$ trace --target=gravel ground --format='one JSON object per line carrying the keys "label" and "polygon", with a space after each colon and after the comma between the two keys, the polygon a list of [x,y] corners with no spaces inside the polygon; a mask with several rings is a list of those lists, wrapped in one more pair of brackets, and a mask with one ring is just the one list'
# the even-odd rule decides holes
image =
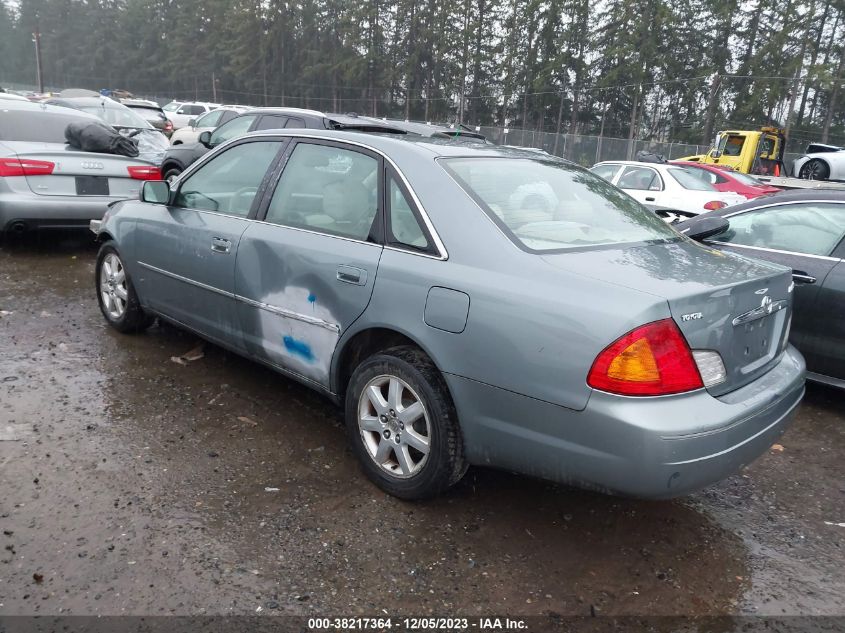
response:
{"label": "gravel ground", "polygon": [[161,324],[138,336],[120,335],[107,328],[96,306],[92,280],[96,250],[85,235],[46,235],[4,244],[0,255],[0,615],[232,614],[357,615],[407,614],[626,615],[845,615],[845,393],[811,385],[794,424],[779,444],[742,473],[691,497],[667,502],[633,501],[580,491],[493,470],[473,469],[452,492],[430,503],[406,503],[384,495],[364,479],[345,443],[339,410],[319,396],[269,370],[207,344],[202,358],[183,365],[171,361],[201,343],[191,335]]}

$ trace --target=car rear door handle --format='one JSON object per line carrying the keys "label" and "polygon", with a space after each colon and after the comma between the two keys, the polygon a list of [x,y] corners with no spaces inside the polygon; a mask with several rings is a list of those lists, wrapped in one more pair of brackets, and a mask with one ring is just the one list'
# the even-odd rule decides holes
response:
{"label": "car rear door handle", "polygon": [[644,199],[648,202],[654,202],[655,200],[655,198],[653,197],[647,197]]}
{"label": "car rear door handle", "polygon": [[213,252],[226,254],[230,252],[231,246],[232,244],[230,240],[223,238],[217,237],[213,237],[211,243],[211,249]]}
{"label": "car rear door handle", "polygon": [[816,278],[806,274],[804,271],[793,271],[792,278],[796,283],[807,284],[811,284],[816,283],[817,279]]}
{"label": "car rear door handle", "polygon": [[337,269],[337,279],[342,282],[357,285],[365,285],[367,280],[367,272],[362,269],[345,265],[340,265]]}

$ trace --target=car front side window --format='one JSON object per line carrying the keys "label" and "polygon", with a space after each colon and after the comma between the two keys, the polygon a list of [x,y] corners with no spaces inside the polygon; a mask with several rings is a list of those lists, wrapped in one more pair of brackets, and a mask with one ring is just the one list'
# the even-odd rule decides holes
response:
{"label": "car front side window", "polygon": [[239,144],[219,154],[204,164],[189,176],[180,186],[173,205],[178,207],[216,212],[243,217],[248,215],[260,184],[278,152],[280,145],[278,141],[259,141]]}
{"label": "car front side window", "polygon": [[234,119],[214,130],[208,143],[213,147],[247,132],[255,119],[256,115],[245,115]]}
{"label": "car front side window", "polygon": [[378,210],[378,164],[376,159],[364,153],[323,145],[298,143],[290,157],[270,202],[266,218],[267,222],[365,241],[369,238]]}
{"label": "car front side window", "polygon": [[215,111],[206,114],[197,119],[195,126],[198,127],[206,127],[213,128],[219,124],[223,111]]}
{"label": "car front side window", "polygon": [[727,231],[713,238],[715,241],[812,255],[829,256],[833,250],[845,236],[845,205],[832,203],[812,202],[769,207],[750,211],[729,217],[730,226]]}

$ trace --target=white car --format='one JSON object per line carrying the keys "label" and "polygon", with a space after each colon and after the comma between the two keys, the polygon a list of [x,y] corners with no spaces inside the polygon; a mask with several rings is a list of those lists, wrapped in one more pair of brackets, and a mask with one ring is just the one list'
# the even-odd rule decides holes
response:
{"label": "white car", "polygon": [[742,195],[719,191],[684,168],[672,164],[629,161],[606,161],[594,165],[590,170],[618,187],[645,205],[676,210],[692,214],[698,214],[747,201]]}
{"label": "white car", "polygon": [[175,131],[188,125],[191,119],[198,118],[204,114],[220,107],[220,104],[216,104],[197,102],[183,102],[173,112],[166,109],[173,104],[169,104],[164,108],[168,117],[173,124]]}
{"label": "white car", "polygon": [[225,106],[206,113],[200,116],[193,121],[193,125],[187,125],[175,131],[171,137],[171,144],[174,145],[196,143],[200,134],[204,131],[212,131],[250,108],[235,106]]}
{"label": "white car", "polygon": [[813,180],[845,180],[845,148],[819,143],[812,143],[807,147],[806,154],[796,159],[793,165],[793,175],[799,178]]}

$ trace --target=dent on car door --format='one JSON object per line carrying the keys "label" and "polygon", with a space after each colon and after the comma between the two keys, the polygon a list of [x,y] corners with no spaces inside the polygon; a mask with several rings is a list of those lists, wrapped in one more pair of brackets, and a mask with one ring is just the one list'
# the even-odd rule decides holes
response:
{"label": "dent on car door", "polygon": [[790,340],[805,356],[809,369],[815,372],[824,355],[829,324],[817,320],[820,289],[839,260],[829,256],[845,231],[845,204],[807,202],[764,207],[729,217],[730,229],[714,239],[734,252],[788,266],[793,269],[794,290],[793,317]]}
{"label": "dent on car door", "polygon": [[216,155],[180,182],[170,205],[146,205],[144,218],[137,223],[137,250],[140,269],[139,290],[149,307],[214,339],[238,347],[242,347],[234,306],[234,276],[236,249],[266,175],[277,159],[282,142],[261,140],[237,144]]}
{"label": "dent on car door", "polygon": [[331,362],[339,337],[361,314],[369,303],[382,250],[381,159],[359,149],[332,143],[300,142],[288,149],[289,155],[273,192],[267,201],[264,222],[251,225],[242,237],[238,252],[235,283],[238,313],[247,349],[253,355],[328,389]]}

